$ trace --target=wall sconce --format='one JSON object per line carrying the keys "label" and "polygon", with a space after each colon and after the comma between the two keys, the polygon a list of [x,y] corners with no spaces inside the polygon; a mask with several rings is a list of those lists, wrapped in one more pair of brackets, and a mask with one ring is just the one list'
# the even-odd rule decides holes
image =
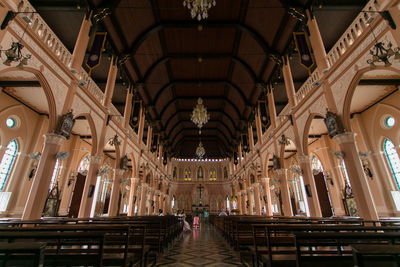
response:
{"label": "wall sconce", "polygon": [[58,152],[55,156],[55,158],[60,160],[64,160],[68,159],[68,158],[70,154],[68,151],[61,151],[63,152]]}

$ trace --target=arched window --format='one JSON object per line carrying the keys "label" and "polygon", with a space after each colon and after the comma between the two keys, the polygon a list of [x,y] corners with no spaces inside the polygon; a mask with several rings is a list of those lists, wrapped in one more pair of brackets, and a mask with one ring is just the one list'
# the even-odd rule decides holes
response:
{"label": "arched window", "polygon": [[198,179],[202,179],[203,177],[203,168],[200,166],[198,169],[197,173],[197,177]]}
{"label": "arched window", "polygon": [[171,208],[174,209],[175,207],[175,196],[173,196],[171,202]]}
{"label": "arched window", "polygon": [[81,161],[78,168],[78,172],[84,175],[86,175],[89,169],[90,163],[89,157],[87,154]]}
{"label": "arched window", "polygon": [[319,159],[314,155],[313,154],[312,161],[312,166],[313,172],[318,172],[316,173],[323,172],[323,168],[321,163]]}
{"label": "arched window", "polygon": [[57,181],[57,179],[60,173],[60,171],[62,167],[60,166],[62,165],[60,161],[60,159],[57,159],[56,163],[51,180],[51,181],[50,185],[49,190],[52,190],[55,185]]}
{"label": "arched window", "polygon": [[211,168],[213,169],[210,169],[209,174],[209,181],[216,181],[216,172],[215,168]]}
{"label": "arched window", "polygon": [[0,191],[2,191],[6,188],[7,181],[11,173],[12,168],[15,161],[16,155],[18,151],[18,144],[17,142],[14,138],[13,141],[12,139],[8,145],[7,144],[6,150],[0,164]]}
{"label": "arched window", "polygon": [[226,200],[227,210],[230,210],[230,201],[228,196],[227,195]]}
{"label": "arched window", "polygon": [[189,168],[185,168],[184,171],[184,180],[187,181],[191,181],[191,169]]}
{"label": "arched window", "polygon": [[385,139],[383,144],[383,148],[386,158],[387,161],[393,177],[397,190],[400,190],[400,159],[398,154],[392,141],[388,139]]}

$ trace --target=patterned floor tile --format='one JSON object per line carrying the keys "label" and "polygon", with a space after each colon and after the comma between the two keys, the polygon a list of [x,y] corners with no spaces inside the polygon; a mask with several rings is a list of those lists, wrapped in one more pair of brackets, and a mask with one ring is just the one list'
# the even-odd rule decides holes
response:
{"label": "patterned floor tile", "polygon": [[219,233],[215,229],[212,225],[202,225],[201,229],[196,229],[189,233],[183,233],[174,244],[163,256],[158,258],[155,266],[173,266],[180,267],[193,266],[200,267],[200,266],[215,267],[242,266],[239,258],[239,254],[230,248],[230,247]]}

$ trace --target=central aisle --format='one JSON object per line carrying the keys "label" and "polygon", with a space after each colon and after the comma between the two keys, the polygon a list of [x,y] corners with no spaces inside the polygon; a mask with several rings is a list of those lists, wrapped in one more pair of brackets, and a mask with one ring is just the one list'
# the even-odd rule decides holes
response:
{"label": "central aisle", "polygon": [[242,266],[239,258],[239,254],[232,249],[230,247],[221,235],[211,224],[205,224],[203,223],[200,229],[191,230],[193,232],[184,233],[177,239],[173,247],[168,250],[162,257],[158,258],[156,266],[172,266],[176,267],[191,266],[213,266],[217,267],[230,266]]}

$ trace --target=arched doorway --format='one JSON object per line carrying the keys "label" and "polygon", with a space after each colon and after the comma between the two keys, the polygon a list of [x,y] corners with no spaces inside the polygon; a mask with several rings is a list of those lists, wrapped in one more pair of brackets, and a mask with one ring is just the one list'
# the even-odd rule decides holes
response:
{"label": "arched doorway", "polygon": [[317,191],[320,204],[321,212],[323,217],[330,217],[334,215],[333,212],[331,203],[331,199],[329,194],[323,167],[322,168],[322,164],[316,155],[312,155],[312,168]]}

